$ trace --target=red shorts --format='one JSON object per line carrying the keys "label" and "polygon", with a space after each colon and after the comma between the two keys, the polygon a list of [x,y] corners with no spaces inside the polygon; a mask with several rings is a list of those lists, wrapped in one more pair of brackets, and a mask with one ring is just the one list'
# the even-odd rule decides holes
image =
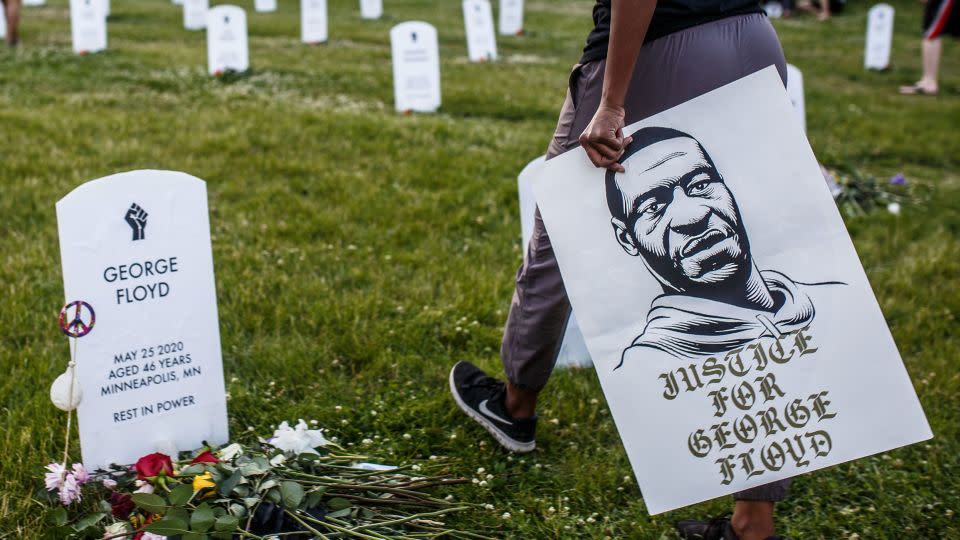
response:
{"label": "red shorts", "polygon": [[924,35],[925,39],[934,39],[938,38],[942,35],[960,36],[960,8],[956,7],[957,0],[928,0],[925,7],[923,26]]}

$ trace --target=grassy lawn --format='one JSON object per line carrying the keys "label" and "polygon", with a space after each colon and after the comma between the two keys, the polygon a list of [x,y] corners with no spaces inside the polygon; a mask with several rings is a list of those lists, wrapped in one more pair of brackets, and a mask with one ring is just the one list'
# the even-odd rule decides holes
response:
{"label": "grassy lawn", "polygon": [[[589,0],[528,0],[525,37],[499,39],[501,62],[468,65],[459,2],[387,0],[382,21],[361,21],[355,0],[331,0],[330,43],[314,47],[300,44],[297,1],[281,0],[278,14],[256,14],[248,7],[252,73],[233,82],[207,78],[204,34],[182,30],[180,9],[165,0],[113,0],[108,52],[86,57],[71,54],[67,0],[49,0],[46,7],[24,9],[22,48],[0,53],[0,368],[0,538],[44,538],[43,514],[30,495],[42,484],[41,467],[62,452],[64,416],[49,403],[47,387],[67,362],[67,342],[55,328],[55,314],[63,301],[54,202],[83,181],[128,169],[154,168],[185,171],[208,181],[232,434],[249,439],[248,425],[264,436],[282,419],[316,419],[333,434],[387,463],[436,457],[451,471],[473,478],[481,466],[494,476],[487,485],[452,489],[457,498],[494,506],[460,514],[450,522],[503,538],[675,538],[670,525],[680,517],[720,514],[731,506],[726,498],[656,517],[648,517],[592,369],[558,371],[543,395],[538,451],[523,458],[510,456],[456,410],[446,388],[447,370],[457,359],[470,359],[496,372],[501,331],[521,256],[515,177],[525,163],[545,150],[564,96],[566,76],[591,25]],[[823,25],[807,17],[776,23],[789,60],[805,72],[809,137],[820,160],[835,169],[885,177],[901,171],[928,196],[896,216],[880,211],[847,222],[934,431],[933,441],[801,477],[778,512],[781,531],[792,538],[960,538],[960,342],[957,319],[960,314],[960,46],[946,42],[940,98],[901,98],[895,88],[919,78],[919,2],[898,0],[892,70],[871,74],[861,69],[866,4],[854,1],[848,12]],[[439,27],[444,105],[437,115],[398,116],[393,111],[388,30],[399,21],[424,19]]]}

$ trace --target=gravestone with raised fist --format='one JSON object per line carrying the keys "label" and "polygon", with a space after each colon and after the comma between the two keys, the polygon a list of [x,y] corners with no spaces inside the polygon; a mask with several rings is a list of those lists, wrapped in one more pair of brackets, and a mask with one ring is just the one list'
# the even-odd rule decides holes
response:
{"label": "gravestone with raised fist", "polygon": [[103,2],[99,0],[70,0],[70,14],[72,43],[74,52],[81,55],[100,51],[107,48],[107,28]]}
{"label": "gravestone with raised fist", "polygon": [[308,44],[314,44],[326,42],[328,38],[327,0],[301,0],[301,41]]}
{"label": "gravestone with raised fist", "polygon": [[207,10],[207,35],[208,69],[209,74],[218,76],[230,71],[237,72],[243,72],[249,69],[249,55],[246,16],[244,10],[236,6],[226,5],[219,5]]}
{"label": "gravestone with raised fist", "polygon": [[[143,170],[118,174],[85,183],[66,195],[56,204],[65,297],[76,308],[68,309],[63,331],[85,334],[75,356],[81,399],[77,408],[83,462],[88,469],[135,461],[138,457],[162,449],[194,450],[207,442],[218,445],[228,441],[226,406],[206,190],[204,181],[180,172]],[[95,311],[96,330],[88,333]]]}
{"label": "gravestone with raised fist", "polygon": [[489,0],[464,0],[462,4],[469,60],[473,62],[482,62],[493,61],[497,59],[496,40],[491,6]]}
{"label": "gravestone with raised fist", "polygon": [[868,12],[868,19],[866,37],[864,65],[866,69],[879,70],[884,70],[889,67],[892,43],[895,9],[888,4],[882,3],[873,6]]}
{"label": "gravestone with raised fist", "polygon": [[397,25],[392,28],[390,34],[393,68],[395,107],[398,112],[435,112],[441,103],[439,60],[437,32],[433,26],[425,22],[409,21]]}

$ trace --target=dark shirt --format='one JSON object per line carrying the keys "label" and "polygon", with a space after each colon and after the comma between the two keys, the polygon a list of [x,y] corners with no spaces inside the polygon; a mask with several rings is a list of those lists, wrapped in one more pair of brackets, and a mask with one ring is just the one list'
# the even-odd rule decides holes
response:
{"label": "dark shirt", "polygon": [[[705,23],[736,15],[763,12],[757,0],[658,0],[657,4],[644,41],[646,43],[675,32]],[[593,9],[593,18],[595,26],[588,36],[580,63],[585,63],[606,57],[610,32],[611,0],[598,0]]]}

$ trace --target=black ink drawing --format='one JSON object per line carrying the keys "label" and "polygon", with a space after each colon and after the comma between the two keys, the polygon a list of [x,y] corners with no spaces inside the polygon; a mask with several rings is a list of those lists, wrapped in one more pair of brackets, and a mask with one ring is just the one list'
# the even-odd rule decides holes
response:
{"label": "black ink drawing", "polygon": [[736,200],[704,147],[691,135],[667,127],[647,127],[636,132],[620,160],[625,166],[626,173],[606,172],[606,195],[616,239],[627,254],[640,257],[649,271],[662,286],[664,293],[653,301],[647,314],[645,330],[623,351],[619,368],[629,352],[642,348],[656,349],[680,358],[691,358],[726,352],[767,335],[777,337],[808,325],[816,314],[809,292],[815,287],[844,284],[839,282],[801,283],[776,270],[760,270],[751,256],[750,245]]}

